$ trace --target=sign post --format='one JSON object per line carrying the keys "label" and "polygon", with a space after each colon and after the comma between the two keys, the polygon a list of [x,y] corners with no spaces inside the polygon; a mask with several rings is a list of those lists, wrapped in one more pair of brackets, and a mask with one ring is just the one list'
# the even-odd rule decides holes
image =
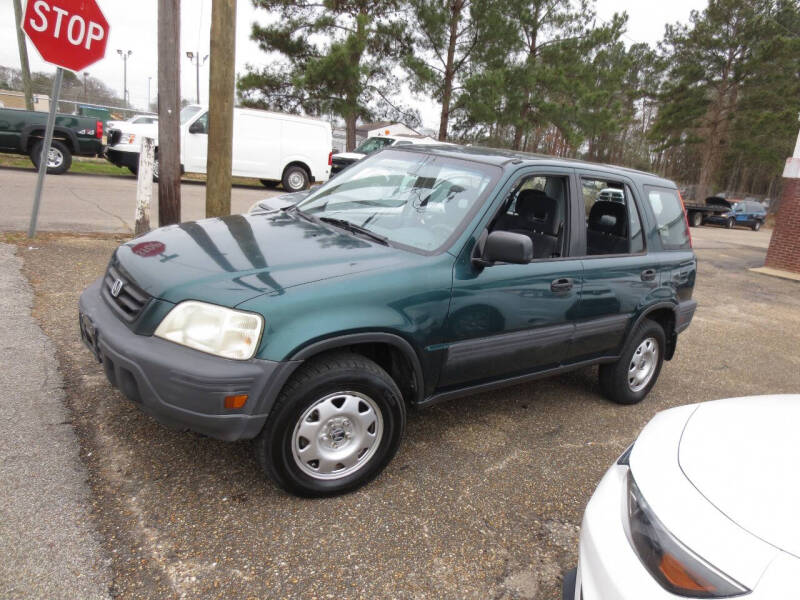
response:
{"label": "sign post", "polygon": [[61,85],[63,78],[63,70],[60,66],[57,70],[54,80],[48,120],[46,125],[44,142],[42,146],[42,152],[39,161],[39,166],[32,210],[28,234],[28,238],[33,238],[35,234],[39,211],[43,186],[46,173],[49,163],[49,153],[52,140]]}
{"label": "sign post", "polygon": [[44,60],[58,67],[54,81],[49,114],[44,137],[35,194],[28,234],[32,238],[35,234],[44,181],[48,166],[50,150],[57,115],[58,103],[64,68],[78,72],[104,57],[110,27],[95,0],[59,0],[56,6],[52,0],[29,0],[20,26]]}

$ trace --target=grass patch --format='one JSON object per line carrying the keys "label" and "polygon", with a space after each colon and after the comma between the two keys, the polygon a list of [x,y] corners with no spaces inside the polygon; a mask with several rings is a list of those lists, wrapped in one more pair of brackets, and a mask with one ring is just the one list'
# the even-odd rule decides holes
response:
{"label": "grass patch", "polygon": [[[134,175],[126,168],[116,166],[102,158],[82,157],[74,157],[69,173],[115,176],[123,176],[133,179]],[[10,154],[0,154],[0,167],[8,167],[28,169],[32,171],[36,170],[32,162],[27,156]],[[237,186],[263,188],[259,180],[254,178],[232,177],[232,183]],[[207,178],[204,174],[188,173],[182,176],[182,181],[205,182]]]}

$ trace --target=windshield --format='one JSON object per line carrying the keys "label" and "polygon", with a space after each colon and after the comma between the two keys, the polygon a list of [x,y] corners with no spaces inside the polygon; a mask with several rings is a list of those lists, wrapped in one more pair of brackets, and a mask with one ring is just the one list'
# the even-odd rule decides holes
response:
{"label": "windshield", "polygon": [[499,169],[462,160],[395,150],[387,150],[360,162],[330,181],[297,206],[303,213],[315,218],[325,217],[345,220],[400,245],[429,252],[440,248],[456,233],[477,208],[484,193],[494,178],[499,175]]}
{"label": "windshield", "polygon": [[395,141],[391,138],[379,137],[373,137],[367,139],[358,146],[354,151],[365,154],[370,154],[387,146],[391,145]]}
{"label": "windshield", "polygon": [[180,115],[180,124],[183,125],[187,122],[194,116],[203,109],[199,106],[186,106],[181,110]]}

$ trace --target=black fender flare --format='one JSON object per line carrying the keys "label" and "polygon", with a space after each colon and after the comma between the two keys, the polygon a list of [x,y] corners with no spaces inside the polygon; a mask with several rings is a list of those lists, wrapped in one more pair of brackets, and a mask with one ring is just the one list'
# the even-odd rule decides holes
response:
{"label": "black fender flare", "polygon": [[[673,312],[673,322],[677,324],[677,311],[678,305],[676,302],[662,301],[648,306],[644,308],[628,330],[625,337],[625,343],[627,343],[629,337],[641,323],[645,319],[656,310],[669,309]],[[670,360],[674,354],[677,341],[677,336],[674,326],[671,332],[665,331],[665,336],[667,340],[667,350],[665,359]]]}
{"label": "black fender flare", "polygon": [[396,334],[385,332],[367,332],[361,333],[335,335],[311,343],[294,352],[287,360],[296,361],[304,361],[322,352],[357,344],[372,343],[382,343],[395,347],[409,361],[417,381],[416,402],[421,402],[424,396],[425,385],[424,374],[419,356],[412,345],[404,338]]}
{"label": "black fender flare", "polygon": [[[45,125],[28,125],[22,129],[20,136],[20,150],[24,153],[29,153],[35,141],[31,143],[31,138],[38,139],[34,134],[41,129],[43,140],[44,136]],[[80,146],[76,133],[71,129],[61,126],[55,125],[53,133],[63,135],[69,140],[70,152],[77,153]]]}

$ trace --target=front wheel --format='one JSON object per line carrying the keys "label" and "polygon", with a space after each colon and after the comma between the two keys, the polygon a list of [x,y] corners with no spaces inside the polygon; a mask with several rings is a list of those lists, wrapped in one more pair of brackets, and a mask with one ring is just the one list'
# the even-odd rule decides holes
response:
{"label": "front wheel", "polygon": [[290,192],[295,192],[305,190],[309,185],[310,181],[309,176],[305,169],[299,166],[291,166],[286,169],[282,178],[282,184],[285,191]]}
{"label": "front wheel", "polygon": [[301,367],[289,381],[280,395],[261,433],[255,441],[255,452],[262,469],[276,483],[290,493],[306,497],[329,496],[352,491],[375,478],[397,452],[405,426],[406,414],[402,396],[394,380],[376,363],[359,355],[348,353],[341,353],[313,359]]}
{"label": "front wheel", "polygon": [[698,227],[702,225],[703,221],[703,217],[702,213],[698,212],[692,212],[690,222],[693,227]]}
{"label": "front wheel", "polygon": [[752,226],[753,231],[759,231],[762,225],[761,221],[756,220]]}
{"label": "front wheel", "polygon": [[728,229],[733,229],[735,224],[735,220],[732,218],[728,218],[730,219],[727,219],[725,226]]}
{"label": "front wheel", "polygon": [[655,384],[663,364],[665,345],[665,334],[660,324],[645,318],[630,337],[620,358],[614,363],[600,365],[599,373],[600,383],[604,395],[613,402],[626,405],[635,404],[643,400]]}
{"label": "front wheel", "polygon": [[[65,144],[58,140],[52,140],[47,159],[47,174],[61,174],[65,172],[70,168],[72,160],[72,156],[70,151]],[[33,147],[30,154],[31,160],[38,170],[40,163],[43,145],[43,141],[39,141]]]}

